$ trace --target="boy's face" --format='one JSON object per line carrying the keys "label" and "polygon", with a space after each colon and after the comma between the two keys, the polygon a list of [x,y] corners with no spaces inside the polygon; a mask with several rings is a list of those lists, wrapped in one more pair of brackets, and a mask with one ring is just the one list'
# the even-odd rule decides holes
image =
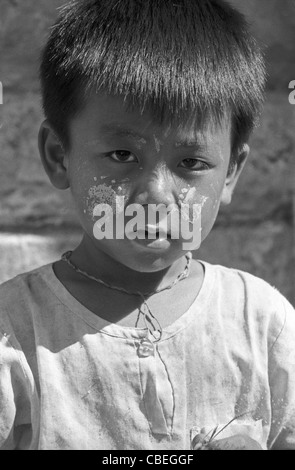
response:
{"label": "boy's face", "polygon": [[[169,266],[184,254],[183,247],[184,240],[180,232],[179,239],[158,236],[156,240],[151,240],[148,232],[144,233],[145,239],[130,240],[125,234],[123,239],[106,239],[98,240],[94,235],[94,227],[97,217],[93,216],[93,210],[96,205],[105,203],[114,206],[118,196],[124,197],[124,212],[129,204],[139,204],[146,210],[150,204],[178,205],[185,204],[190,207],[190,223],[195,218],[192,209],[194,204],[201,209],[201,237],[203,241],[212,228],[221,202],[228,203],[239,172],[228,175],[228,169],[231,155],[231,125],[226,119],[220,127],[208,125],[203,129],[197,129],[192,124],[181,128],[157,125],[148,111],[143,114],[135,110],[127,110],[121,97],[98,94],[92,96],[83,110],[69,125],[71,148],[64,158],[65,176],[71,189],[81,224],[94,246],[125,266],[140,272],[152,272]],[[130,214],[124,220],[124,224],[135,216]],[[117,207],[117,213],[122,213],[122,208]]]}

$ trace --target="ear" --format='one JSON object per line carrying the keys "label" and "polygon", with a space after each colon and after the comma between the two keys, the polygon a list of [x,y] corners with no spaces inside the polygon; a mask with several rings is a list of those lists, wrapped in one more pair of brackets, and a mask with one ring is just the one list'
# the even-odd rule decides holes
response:
{"label": "ear", "polygon": [[226,178],[221,197],[221,203],[225,205],[230,204],[232,199],[233,192],[236,185],[243,169],[250,151],[248,144],[243,144],[243,145],[236,158],[233,168],[230,169]]}
{"label": "ear", "polygon": [[45,170],[52,184],[59,189],[67,189],[69,186],[67,166],[68,159],[62,144],[56,135],[56,134],[47,120],[45,120],[40,127],[38,138],[39,153]]}

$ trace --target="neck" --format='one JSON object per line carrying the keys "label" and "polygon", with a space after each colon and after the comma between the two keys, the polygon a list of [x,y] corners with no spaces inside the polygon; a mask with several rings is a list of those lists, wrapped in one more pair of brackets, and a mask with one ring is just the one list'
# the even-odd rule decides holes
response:
{"label": "neck", "polygon": [[130,291],[147,292],[153,292],[166,286],[172,283],[185,268],[187,261],[186,257],[184,256],[177,260],[170,266],[162,270],[148,273],[136,271],[118,262],[97,247],[87,235],[84,235],[80,244],[73,252],[71,256],[71,261],[75,266],[93,276],[102,280],[107,283]]}

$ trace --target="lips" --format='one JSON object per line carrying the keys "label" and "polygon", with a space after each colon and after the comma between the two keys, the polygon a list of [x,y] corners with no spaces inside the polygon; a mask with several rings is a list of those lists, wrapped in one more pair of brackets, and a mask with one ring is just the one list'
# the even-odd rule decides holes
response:
{"label": "lips", "polygon": [[150,227],[145,227],[145,230],[134,230],[134,231],[139,239],[147,239],[152,240],[159,239],[157,240],[164,239],[170,239],[171,237],[170,233],[167,232],[158,227],[154,227],[148,226]]}
{"label": "lips", "polygon": [[132,243],[134,243],[138,246],[140,246],[144,249],[161,251],[170,249],[172,241],[170,236],[166,233],[165,236],[159,231],[152,234],[148,231],[144,230],[139,230],[134,232],[135,234],[135,239],[132,240]]}
{"label": "lips", "polygon": [[169,230],[166,230],[161,227],[157,225],[157,226],[148,225],[146,226],[145,227],[145,236],[148,238],[154,239],[157,238],[171,238],[171,235]]}

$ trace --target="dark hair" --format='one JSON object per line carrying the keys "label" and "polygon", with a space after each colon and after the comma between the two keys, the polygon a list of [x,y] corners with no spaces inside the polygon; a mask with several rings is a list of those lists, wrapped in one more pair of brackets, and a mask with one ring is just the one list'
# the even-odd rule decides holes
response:
{"label": "dark hair", "polygon": [[61,9],[60,17],[54,26],[42,54],[40,73],[44,113],[65,146],[69,147],[68,122],[82,109],[89,91],[102,89],[110,93],[123,95],[128,105],[137,106],[142,111],[148,106],[157,120],[183,123],[191,116],[212,117],[218,121],[230,110],[233,120],[233,147],[246,140],[255,125],[263,99],[265,76],[263,57],[254,39],[251,35],[243,15],[221,0],[80,0],[69,3]]}

